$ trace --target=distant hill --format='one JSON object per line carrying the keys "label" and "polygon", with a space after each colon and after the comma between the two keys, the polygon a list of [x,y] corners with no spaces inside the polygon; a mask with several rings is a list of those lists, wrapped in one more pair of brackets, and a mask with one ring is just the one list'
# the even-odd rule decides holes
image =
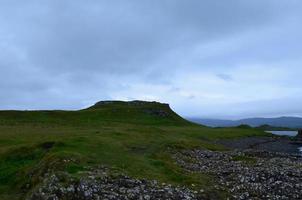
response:
{"label": "distant hill", "polygon": [[192,123],[184,119],[176,113],[170,108],[169,104],[152,101],[145,101],[136,100],[132,101],[102,101],[98,102],[94,105],[82,111],[89,111],[95,113],[100,113],[102,116],[104,118],[111,121],[128,122],[140,123],[145,124],[143,123],[167,124],[176,124],[180,125],[187,124]]}
{"label": "distant hill", "polygon": [[237,120],[227,120],[213,119],[193,118],[189,118],[190,121],[204,125],[214,127],[231,127],[238,126],[242,124],[245,124],[253,127],[257,127],[261,126],[266,125],[273,127],[277,127],[294,128],[302,128],[302,118],[296,117],[281,117],[277,118],[252,118]]}
{"label": "distant hill", "polygon": [[63,111],[59,110],[49,111],[46,110],[42,111],[0,111],[0,125],[11,124],[26,124],[31,123],[36,124],[43,123],[47,124],[50,123],[59,125],[62,124],[70,124],[72,123],[76,125],[88,124],[89,126],[107,123],[128,123],[143,124],[186,125],[191,123],[181,117],[172,110],[168,104],[156,102],[138,101],[101,101],[90,107],[82,110],[74,111]]}

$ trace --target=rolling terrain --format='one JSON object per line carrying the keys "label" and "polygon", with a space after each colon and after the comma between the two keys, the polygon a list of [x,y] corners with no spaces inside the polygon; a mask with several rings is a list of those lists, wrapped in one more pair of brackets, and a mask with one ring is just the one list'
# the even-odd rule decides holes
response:
{"label": "rolling terrain", "polygon": [[171,156],[175,152],[197,148],[216,151],[226,150],[225,146],[212,142],[219,139],[232,139],[253,136],[265,136],[269,135],[260,130],[251,129],[229,128],[214,129],[192,123],[184,119],[171,110],[168,104],[153,102],[134,101],[130,102],[114,101],[102,101],[89,108],[77,111],[0,111],[0,199],[28,199],[33,191],[41,185],[46,175],[60,171],[68,174],[76,179],[80,177],[87,169],[99,166],[105,166],[116,173],[121,173],[134,178],[150,180],[156,180],[160,183],[189,187],[205,189],[204,195],[213,195],[217,198],[227,194],[221,192],[213,187],[213,176],[202,173],[189,173],[179,166]]}

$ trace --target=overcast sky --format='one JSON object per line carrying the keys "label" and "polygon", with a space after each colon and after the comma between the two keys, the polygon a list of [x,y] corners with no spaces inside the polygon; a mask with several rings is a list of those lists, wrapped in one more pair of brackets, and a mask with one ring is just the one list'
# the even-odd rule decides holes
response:
{"label": "overcast sky", "polygon": [[302,116],[302,0],[296,0],[156,0],[74,0],[0,0],[0,109],[79,109],[101,100],[115,99],[122,100],[153,100],[170,103],[172,108],[184,116],[196,116],[210,118],[238,118],[260,116]]}

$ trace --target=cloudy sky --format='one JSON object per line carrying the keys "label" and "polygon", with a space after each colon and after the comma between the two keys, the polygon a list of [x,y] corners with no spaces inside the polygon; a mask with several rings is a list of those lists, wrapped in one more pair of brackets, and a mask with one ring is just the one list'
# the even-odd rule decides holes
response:
{"label": "cloudy sky", "polygon": [[0,109],[80,109],[97,101],[110,99],[129,100],[138,99],[168,102],[174,110],[185,116],[195,116],[211,118],[236,118],[260,116],[302,116],[302,0],[230,0],[226,1],[218,0],[77,0],[29,0],[25,1],[9,0],[0,0]]}

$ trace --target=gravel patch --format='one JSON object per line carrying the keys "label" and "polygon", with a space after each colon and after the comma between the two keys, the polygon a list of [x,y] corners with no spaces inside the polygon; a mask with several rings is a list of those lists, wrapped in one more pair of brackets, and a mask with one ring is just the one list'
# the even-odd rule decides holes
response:
{"label": "gravel patch", "polygon": [[174,158],[179,165],[191,172],[197,172],[208,173],[215,176],[220,187],[230,193],[234,199],[302,199],[302,160],[300,156],[295,154],[275,153],[270,152],[249,150],[245,151],[216,152],[205,150],[184,150],[174,154]]}
{"label": "gravel patch", "polygon": [[79,180],[76,180],[66,173],[47,175],[42,185],[35,189],[28,199],[29,200],[102,200],[128,200],[132,199],[147,200],[164,200],[168,199],[183,200],[190,200],[205,199],[197,192],[184,187],[176,187],[166,184],[161,184],[156,181],[151,181],[135,179],[123,175],[115,176],[108,175],[107,170],[105,169],[96,169],[98,170],[91,171]]}

